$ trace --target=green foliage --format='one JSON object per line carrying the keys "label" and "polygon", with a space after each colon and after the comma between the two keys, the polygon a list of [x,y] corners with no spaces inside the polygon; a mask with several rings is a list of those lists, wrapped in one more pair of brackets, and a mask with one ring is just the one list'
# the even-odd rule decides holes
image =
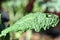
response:
{"label": "green foliage", "polygon": [[[26,4],[27,6],[28,0],[8,0],[5,2],[3,2],[3,6],[8,7],[21,7],[22,4],[25,8]],[[25,5],[24,6],[24,4],[25,4]]]}
{"label": "green foliage", "polygon": [[2,31],[0,36],[3,36],[10,32],[15,31],[19,31],[19,30],[23,32],[26,30],[36,29],[34,30],[37,32],[39,32],[41,29],[42,28],[45,30],[50,28],[48,27],[52,27],[56,26],[59,21],[59,20],[58,16],[57,16],[53,14],[49,14],[37,12],[35,13],[31,14],[33,13],[31,13],[25,16],[19,20],[14,24],[11,26],[7,28]]}
{"label": "green foliage", "polygon": [[33,12],[39,12],[37,11],[44,12],[48,6],[48,10],[51,12],[55,12],[54,11],[60,12],[60,0],[52,0],[48,2],[44,3],[44,2],[40,0],[36,0],[34,4]]}
{"label": "green foliage", "polygon": [[25,8],[28,3],[29,0],[6,0],[6,1],[2,3],[2,7],[4,11],[5,10],[9,15],[9,17],[10,21],[14,22],[18,20],[19,18],[23,17],[25,12]]}
{"label": "green foliage", "polygon": [[33,11],[34,12],[44,12],[46,8],[46,4],[42,1],[40,0],[36,0],[34,4]]}
{"label": "green foliage", "polygon": [[55,12],[54,11],[60,12],[60,0],[51,0],[51,1],[46,3],[47,8],[48,6],[49,11]]}

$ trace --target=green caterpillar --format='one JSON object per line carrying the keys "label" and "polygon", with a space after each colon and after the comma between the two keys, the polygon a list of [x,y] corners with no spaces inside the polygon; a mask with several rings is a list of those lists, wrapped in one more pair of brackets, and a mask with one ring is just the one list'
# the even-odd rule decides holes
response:
{"label": "green caterpillar", "polygon": [[8,33],[14,31],[18,31],[19,30],[23,32],[26,30],[36,29],[34,30],[37,32],[39,32],[41,29],[42,28],[45,30],[50,28],[48,27],[52,27],[56,26],[59,21],[59,17],[53,14],[49,14],[37,12],[35,13],[31,13],[25,16],[19,20],[14,24],[11,26],[7,28],[2,31],[0,36],[4,36]]}

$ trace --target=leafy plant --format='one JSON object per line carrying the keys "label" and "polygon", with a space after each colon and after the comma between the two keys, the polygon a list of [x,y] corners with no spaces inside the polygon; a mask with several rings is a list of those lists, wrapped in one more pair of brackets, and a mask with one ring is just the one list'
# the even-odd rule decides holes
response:
{"label": "leafy plant", "polygon": [[46,8],[46,3],[44,3],[44,1],[39,0],[35,0],[34,6],[32,11],[35,12],[44,12]]}
{"label": "leafy plant", "polygon": [[56,11],[59,12],[60,12],[60,0],[51,0],[51,1],[46,3],[46,7],[47,6],[49,11],[52,12]]}
{"label": "leafy plant", "polygon": [[18,20],[19,18],[23,17],[25,10],[26,5],[28,4],[28,0],[7,0],[7,1],[2,3],[2,7],[4,11],[5,10],[9,15],[9,17],[10,21],[14,22]]}
{"label": "leafy plant", "polygon": [[4,36],[8,33],[14,31],[20,31],[25,32],[23,31],[27,30],[35,29],[36,32],[38,32],[43,28],[45,30],[50,28],[51,27],[55,27],[59,21],[59,17],[53,14],[49,14],[37,12],[33,14],[31,13],[25,16],[19,20],[13,25],[7,28],[2,31],[0,36]]}
{"label": "leafy plant", "polygon": [[45,3],[43,2],[45,1],[37,0],[36,0],[34,4],[33,12],[38,12],[36,11],[44,12],[47,7],[49,8],[47,9],[51,12],[55,12],[54,11],[60,12],[60,0],[51,0]]}

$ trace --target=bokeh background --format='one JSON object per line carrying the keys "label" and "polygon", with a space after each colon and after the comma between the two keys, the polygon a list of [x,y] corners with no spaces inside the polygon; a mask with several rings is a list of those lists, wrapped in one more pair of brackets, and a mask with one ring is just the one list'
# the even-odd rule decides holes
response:
{"label": "bokeh background", "polygon": [[[60,3],[59,2],[60,2],[60,0],[0,0],[0,34],[2,30],[14,24],[15,22],[18,21],[19,19],[28,14],[31,13],[31,12],[34,13],[34,12],[52,13],[58,15],[60,19]],[[60,40],[59,38],[60,38],[60,22],[57,24],[57,26],[53,28],[51,28],[47,30],[46,31],[42,29],[41,31],[40,34],[42,34],[43,37],[47,40],[51,39],[51,40]],[[12,32],[12,33],[8,33],[7,36],[3,37],[0,38],[0,40],[19,40],[19,38],[21,34],[20,30],[19,32]],[[53,38],[48,38],[48,36]],[[56,39],[53,39],[56,38]],[[40,39],[43,40],[43,39]],[[47,35],[45,36],[45,35]],[[45,37],[47,37],[45,38]],[[44,36],[43,35],[44,35]],[[47,39],[46,38],[47,38]]]}

